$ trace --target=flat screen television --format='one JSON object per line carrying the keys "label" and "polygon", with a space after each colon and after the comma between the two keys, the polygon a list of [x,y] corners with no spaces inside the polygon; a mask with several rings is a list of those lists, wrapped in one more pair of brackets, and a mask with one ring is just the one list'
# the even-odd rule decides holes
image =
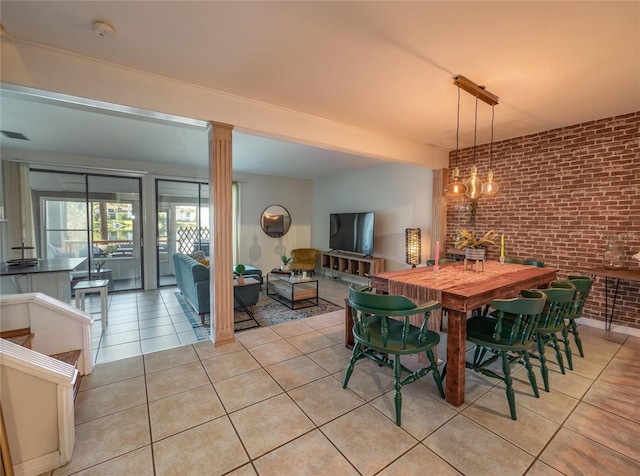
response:
{"label": "flat screen television", "polygon": [[330,213],[330,241],[329,245],[332,250],[337,250],[373,256],[374,246],[374,212],[360,212],[358,213]]}

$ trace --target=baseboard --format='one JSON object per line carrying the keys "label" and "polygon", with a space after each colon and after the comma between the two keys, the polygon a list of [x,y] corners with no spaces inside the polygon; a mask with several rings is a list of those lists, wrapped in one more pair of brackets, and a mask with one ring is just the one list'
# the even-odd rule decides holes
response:
{"label": "baseboard", "polygon": [[60,459],[60,453],[56,450],[55,452],[32,459],[19,464],[14,465],[14,470],[15,476],[37,476],[49,472],[62,466]]}
{"label": "baseboard", "polygon": [[[615,332],[636,337],[640,337],[640,329],[631,328],[626,326],[617,325],[613,322],[611,326],[610,332]],[[603,321],[585,317],[582,317],[576,321],[579,324],[583,324],[590,327],[599,328],[605,331],[605,324]]]}

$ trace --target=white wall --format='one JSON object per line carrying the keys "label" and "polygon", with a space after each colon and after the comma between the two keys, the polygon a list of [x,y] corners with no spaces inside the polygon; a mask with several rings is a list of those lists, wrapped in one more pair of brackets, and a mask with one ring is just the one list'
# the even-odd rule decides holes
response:
{"label": "white wall", "polygon": [[432,193],[433,181],[433,174],[431,169],[404,165],[384,165],[326,179],[314,181],[313,194],[313,221],[311,241],[312,247],[327,251],[329,244],[329,213],[375,211],[374,255],[385,259],[385,270],[403,269],[409,266],[405,263],[404,230],[409,227],[418,227],[422,229],[422,240],[423,260],[431,258],[428,254],[431,242]]}
{"label": "white wall", "polygon": [[22,86],[87,98],[185,117],[231,124],[239,131],[270,137],[402,163],[439,168],[448,167],[448,151],[435,146],[399,139],[298,112],[143,72],[37,45],[16,40],[0,42],[0,79],[4,82]]}
{"label": "white wall", "polygon": [[[313,182],[309,180],[250,174],[234,174],[234,178],[240,182],[240,214],[241,218],[240,229],[240,262],[260,268],[265,273],[280,266],[280,255],[286,253],[289,257],[293,248],[302,248],[311,246],[312,213],[312,196]],[[280,238],[272,238],[265,234],[260,225],[260,218],[263,210],[271,205],[280,205],[289,211],[291,218],[291,227],[288,233]]]}

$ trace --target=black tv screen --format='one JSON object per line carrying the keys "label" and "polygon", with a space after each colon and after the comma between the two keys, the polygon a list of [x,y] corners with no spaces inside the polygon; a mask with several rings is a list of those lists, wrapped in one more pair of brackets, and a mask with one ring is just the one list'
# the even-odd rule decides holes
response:
{"label": "black tv screen", "polygon": [[374,227],[374,212],[362,212],[358,213],[334,213],[330,214],[330,248],[333,250],[338,250],[366,255],[373,255]]}

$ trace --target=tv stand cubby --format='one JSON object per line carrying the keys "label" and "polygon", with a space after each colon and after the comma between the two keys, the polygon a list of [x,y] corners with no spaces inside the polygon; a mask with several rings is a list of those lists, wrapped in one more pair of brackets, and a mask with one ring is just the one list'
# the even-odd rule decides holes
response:
{"label": "tv stand cubby", "polygon": [[344,273],[367,278],[371,275],[384,272],[384,258],[364,257],[347,253],[335,251],[328,251],[321,254],[321,261],[323,272],[328,271]]}

